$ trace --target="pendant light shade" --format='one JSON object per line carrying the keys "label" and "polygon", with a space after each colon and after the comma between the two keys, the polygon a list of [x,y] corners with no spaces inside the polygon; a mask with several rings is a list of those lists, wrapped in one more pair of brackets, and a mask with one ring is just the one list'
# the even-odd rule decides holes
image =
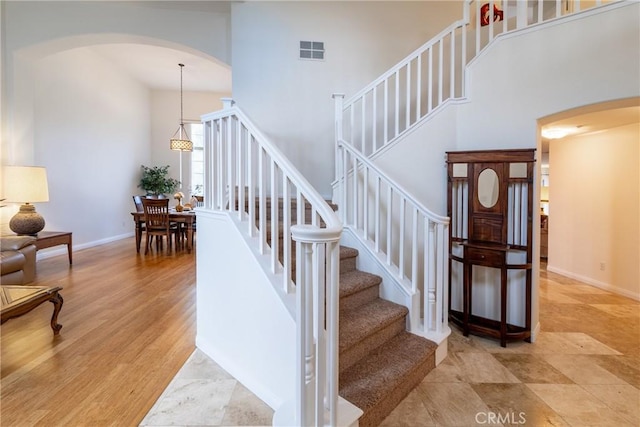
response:
{"label": "pendant light shade", "polygon": [[186,130],[184,126],[183,113],[183,86],[182,71],[185,64],[179,63],[180,71],[180,106],[181,110],[180,117],[180,124],[178,129],[170,140],[170,149],[178,151],[193,151],[193,144],[188,135]]}
{"label": "pendant light shade", "polygon": [[[193,143],[188,138],[186,139],[178,138],[174,138],[170,139],[170,148],[171,150],[182,151],[193,151]],[[186,130],[182,129],[183,133],[186,135]]]}

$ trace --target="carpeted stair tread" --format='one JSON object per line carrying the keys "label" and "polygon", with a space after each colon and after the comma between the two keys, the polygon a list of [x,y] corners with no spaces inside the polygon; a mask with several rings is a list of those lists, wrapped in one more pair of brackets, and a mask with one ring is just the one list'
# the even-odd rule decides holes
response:
{"label": "carpeted stair tread", "polygon": [[363,410],[364,414],[360,421],[360,426],[364,427],[379,424],[416,385],[420,383],[429,371],[435,367],[435,352],[437,345],[419,336],[403,331],[372,352],[356,364],[340,374],[339,379],[339,395]]}
{"label": "carpeted stair tread", "polygon": [[345,246],[340,246],[340,255],[341,259],[356,257],[357,257],[359,253],[357,249]]}
{"label": "carpeted stair tread", "polygon": [[382,280],[380,276],[358,270],[354,270],[339,274],[339,294],[340,298],[344,298],[374,286],[378,286]]}
{"label": "carpeted stair tread", "polygon": [[339,345],[340,353],[354,346],[363,340],[399,320],[403,320],[408,312],[408,308],[379,298],[354,310],[341,311],[340,316]]}
{"label": "carpeted stair tread", "polygon": [[344,246],[340,246],[340,272],[343,273],[355,270],[356,268],[356,261],[359,253],[356,249]]}

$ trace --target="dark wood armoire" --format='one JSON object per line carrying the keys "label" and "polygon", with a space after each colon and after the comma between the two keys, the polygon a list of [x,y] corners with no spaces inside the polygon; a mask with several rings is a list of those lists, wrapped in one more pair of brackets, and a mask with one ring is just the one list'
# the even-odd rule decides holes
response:
{"label": "dark wood armoire", "polygon": [[530,340],[531,332],[533,185],[535,150],[531,149],[512,150],[465,151],[447,152],[448,187],[447,210],[451,220],[450,231],[449,305],[450,321],[461,328],[465,337],[470,333],[498,338],[502,347],[510,340]]}

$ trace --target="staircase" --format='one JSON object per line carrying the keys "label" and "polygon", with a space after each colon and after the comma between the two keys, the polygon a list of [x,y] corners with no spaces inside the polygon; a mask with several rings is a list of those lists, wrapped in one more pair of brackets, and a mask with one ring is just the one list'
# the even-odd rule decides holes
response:
{"label": "staircase", "polygon": [[[358,250],[341,245],[340,255],[339,296],[340,300],[339,319],[339,395],[365,412],[359,420],[359,427],[377,426],[435,366],[435,353],[437,346],[433,342],[408,332],[408,308],[379,297],[382,277],[356,269]],[[266,199],[266,229],[271,230],[271,215],[276,212],[279,222],[283,221],[285,204],[281,198],[272,210],[272,199]],[[283,249],[285,245],[285,237],[280,226],[278,234],[279,261],[284,264]],[[291,269],[295,273],[296,257],[295,242],[291,242]],[[297,205],[296,199],[290,201],[292,223],[296,223],[295,216]],[[311,221],[311,206],[307,203],[303,209],[305,221]],[[273,248],[272,234],[270,230],[267,234],[267,244]],[[259,222],[259,207],[256,201],[255,218]],[[249,212],[249,205],[246,201],[244,205],[245,212]],[[327,201],[336,211],[337,206]]]}
{"label": "staircase", "polygon": [[423,338],[406,331],[408,308],[378,297],[381,277],[356,269],[357,250],[341,246],[339,286],[340,291],[339,370],[339,395],[363,410],[364,414],[359,421],[360,427],[377,426],[420,381],[435,367],[435,344]]}
{"label": "staircase", "polygon": [[[269,281],[263,285],[271,289],[294,319],[296,327],[295,347],[278,348],[279,361],[295,352],[297,365],[280,366],[285,374],[295,377],[295,399],[279,403],[273,423],[281,425],[351,425],[357,420],[361,426],[377,426],[435,365],[437,344],[407,331],[410,325],[419,322],[418,304],[380,299],[382,277],[356,269],[357,250],[339,245],[343,226],[335,211],[336,206],[324,200],[265,136],[261,133],[230,99],[222,111],[203,117],[205,128],[206,185],[204,211],[219,212],[233,230],[229,236],[239,233]],[[428,303],[423,312],[435,314],[424,324],[429,328],[446,326],[446,316],[432,309],[446,306],[434,284],[441,275],[425,274],[423,300]],[[425,256],[443,245],[446,229],[421,220],[421,235],[426,236],[428,244],[422,246]],[[228,260],[216,265],[219,271],[228,271],[231,266],[224,250],[218,256]],[[406,295],[421,295],[417,287],[423,282],[414,281]],[[225,301],[236,294],[222,290],[213,292]],[[200,219],[205,236],[210,224],[204,215]],[[270,376],[254,370],[252,376],[270,380]],[[204,265],[218,261],[203,256]],[[277,388],[289,381],[263,386]],[[245,376],[249,374],[244,366],[238,373]],[[263,331],[277,338],[278,331]],[[415,315],[410,319],[410,309],[413,304]],[[203,293],[211,292],[202,282]],[[213,236],[228,231],[219,229]],[[219,332],[212,329],[212,337]]]}

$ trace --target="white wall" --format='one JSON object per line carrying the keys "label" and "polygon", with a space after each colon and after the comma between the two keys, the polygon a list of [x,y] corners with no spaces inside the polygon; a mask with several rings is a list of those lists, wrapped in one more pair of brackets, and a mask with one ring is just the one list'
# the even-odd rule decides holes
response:
{"label": "white wall", "polygon": [[452,141],[456,141],[457,127],[451,124],[456,123],[456,107],[447,107],[440,109],[423,124],[412,129],[401,143],[390,145],[388,149],[376,157],[375,163],[393,179],[402,185],[405,190],[426,207],[436,214],[446,216],[447,196],[446,176],[446,151],[451,150]]}
{"label": "white wall", "polygon": [[549,248],[548,269],[640,300],[640,277],[638,266],[640,255],[640,155],[640,123],[611,129],[605,132],[554,140],[550,145],[550,185]]}
{"label": "white wall", "polygon": [[[292,293],[282,298],[267,277],[269,254],[256,257],[255,249],[259,245],[255,242],[252,250],[227,214],[201,210],[198,214],[197,288],[197,346],[261,399],[275,409],[294,396],[296,372],[296,324],[290,309],[295,306],[295,297]],[[285,307],[284,300],[290,308]]]}
{"label": "white wall", "polygon": [[[462,17],[462,2],[390,2],[240,2],[233,5],[232,21],[233,77],[234,99],[263,132],[276,143],[322,195],[331,195],[330,184],[333,178],[334,127],[332,93],[339,92],[352,95],[452,22]],[[312,61],[298,59],[300,40],[325,42],[325,61]]]}
{"label": "white wall", "polygon": [[103,240],[131,232],[134,228],[130,213],[132,206],[131,194],[136,194],[138,165],[149,161],[150,153],[149,90],[115,68],[108,62],[84,48],[79,48],[49,56],[38,62],[34,75],[35,124],[34,163],[47,167],[50,202],[41,204],[37,208],[46,219],[46,229],[74,231],[74,245]]}

